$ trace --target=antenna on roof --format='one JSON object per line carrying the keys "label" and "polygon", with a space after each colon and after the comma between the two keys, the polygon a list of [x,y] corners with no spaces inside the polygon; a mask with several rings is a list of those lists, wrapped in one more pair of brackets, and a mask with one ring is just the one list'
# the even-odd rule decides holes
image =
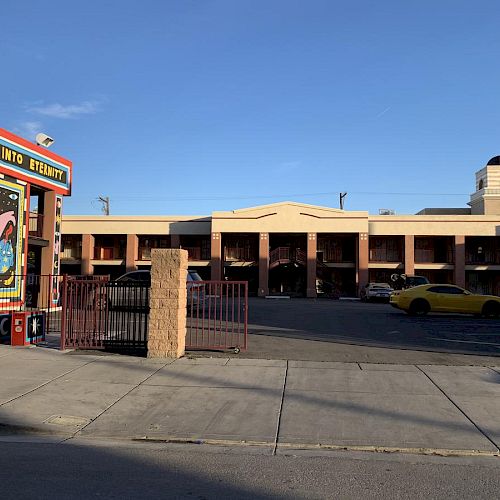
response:
{"label": "antenna on roof", "polygon": [[348,193],[347,192],[341,193],[343,192],[339,193],[340,209],[343,210],[344,210],[344,199]]}

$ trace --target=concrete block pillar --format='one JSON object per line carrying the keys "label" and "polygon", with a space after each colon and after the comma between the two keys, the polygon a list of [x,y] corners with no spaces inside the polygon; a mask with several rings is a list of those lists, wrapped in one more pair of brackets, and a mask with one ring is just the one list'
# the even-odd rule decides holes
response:
{"label": "concrete block pillar", "polygon": [[81,275],[93,275],[94,267],[91,263],[91,261],[94,257],[94,253],[95,239],[93,235],[89,234],[82,234],[82,245],[81,268]]}
{"label": "concrete block pillar", "polygon": [[127,234],[126,251],[126,272],[138,270],[135,262],[138,260],[138,248],[139,240],[137,235],[133,234]]}
{"label": "concrete block pillar", "polygon": [[268,233],[259,233],[259,284],[258,295],[265,298],[269,293],[269,237]]}
{"label": "concrete block pillar", "polygon": [[306,296],[309,298],[313,298],[317,297],[316,283],[317,269],[317,237],[316,233],[308,233],[307,246],[307,258],[306,265],[307,273]]}
{"label": "concrete block pillar", "polygon": [[221,237],[221,233],[212,233],[211,236],[211,281],[220,281],[222,278],[222,258]]}
{"label": "concrete block pillar", "polygon": [[415,265],[414,256],[415,252],[414,247],[414,235],[405,235],[404,259],[404,270],[405,274],[410,275],[415,275]]}
{"label": "concrete block pillar", "polygon": [[465,287],[465,235],[455,235],[455,247],[454,282],[458,286]]}
{"label": "concrete block pillar", "polygon": [[151,249],[151,279],[148,345],[148,358],[178,358],[184,355],[185,350],[186,328],[187,296],[186,280],[188,265],[188,254],[186,250],[176,249]]}
{"label": "concrete block pillar", "polygon": [[369,261],[369,242],[367,233],[359,233],[357,240],[356,278],[357,291],[359,296],[360,289],[367,283],[368,283],[369,277],[368,265]]}

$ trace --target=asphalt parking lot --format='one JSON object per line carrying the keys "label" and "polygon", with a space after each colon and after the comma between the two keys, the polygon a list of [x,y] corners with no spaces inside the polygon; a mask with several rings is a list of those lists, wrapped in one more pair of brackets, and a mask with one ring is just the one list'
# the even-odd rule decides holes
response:
{"label": "asphalt parking lot", "polygon": [[[249,300],[249,355],[265,356],[268,349],[270,357],[284,357],[291,359],[310,359],[358,362],[403,363],[434,363],[487,364],[488,358],[500,357],[500,320],[485,319],[462,315],[433,314],[423,317],[411,317],[385,303],[364,303],[357,301],[340,301],[321,299],[297,299],[283,300],[254,298]],[[280,356],[279,350],[286,351]]]}

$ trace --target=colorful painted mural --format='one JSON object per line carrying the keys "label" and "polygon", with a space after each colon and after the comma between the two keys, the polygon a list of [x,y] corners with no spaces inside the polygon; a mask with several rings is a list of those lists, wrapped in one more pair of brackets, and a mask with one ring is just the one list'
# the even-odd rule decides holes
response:
{"label": "colorful painted mural", "polygon": [[24,272],[25,258],[25,246],[26,230],[25,226],[26,216],[26,186],[9,177],[3,176],[0,180],[0,309],[22,301],[23,290],[21,276]]}
{"label": "colorful painted mural", "polygon": [[60,260],[61,238],[62,209],[62,196],[57,195],[56,198],[55,221],[54,234],[53,268],[52,273],[53,276],[52,281],[52,301],[54,304],[58,304],[60,296],[59,290],[60,284]]}

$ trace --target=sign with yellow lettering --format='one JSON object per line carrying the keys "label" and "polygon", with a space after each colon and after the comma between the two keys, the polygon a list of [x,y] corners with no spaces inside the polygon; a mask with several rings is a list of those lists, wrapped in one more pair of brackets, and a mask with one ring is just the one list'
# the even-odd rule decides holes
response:
{"label": "sign with yellow lettering", "polygon": [[40,186],[52,189],[60,194],[69,194],[71,187],[71,162],[62,158],[4,130],[0,128],[0,167],[8,170],[10,174],[16,174],[21,179]]}

